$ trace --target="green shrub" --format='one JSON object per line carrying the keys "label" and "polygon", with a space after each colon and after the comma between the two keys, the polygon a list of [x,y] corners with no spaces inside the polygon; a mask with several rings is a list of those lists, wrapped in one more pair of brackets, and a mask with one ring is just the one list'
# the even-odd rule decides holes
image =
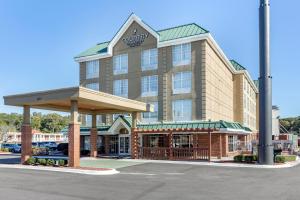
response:
{"label": "green shrub", "polygon": [[9,149],[7,148],[1,148],[1,151],[4,152],[9,152]]}
{"label": "green shrub", "polygon": [[37,158],[31,157],[27,159],[26,164],[30,165],[34,165],[36,163],[36,159]]}
{"label": "green shrub", "polygon": [[235,156],[234,157],[234,161],[237,162],[243,162],[244,160],[244,155],[237,155]]}
{"label": "green shrub", "polygon": [[279,155],[275,157],[275,162],[278,163],[284,163],[285,162],[285,158],[286,157]]}
{"label": "green shrub", "polygon": [[47,161],[46,163],[46,159],[39,158],[41,159],[37,159],[37,163],[41,165],[46,165]]}
{"label": "green shrub", "polygon": [[59,160],[58,163],[59,166],[65,166],[65,160]]}
{"label": "green shrub", "polygon": [[234,161],[237,162],[242,162],[251,163],[257,161],[257,159],[258,159],[256,155],[236,155],[238,156],[234,156]]}
{"label": "green shrub", "polygon": [[55,163],[56,162],[52,159],[48,159],[46,165],[49,166],[53,166]]}
{"label": "green shrub", "polygon": [[277,155],[275,158],[275,162],[278,163],[282,163],[294,161],[296,160],[296,155]]}

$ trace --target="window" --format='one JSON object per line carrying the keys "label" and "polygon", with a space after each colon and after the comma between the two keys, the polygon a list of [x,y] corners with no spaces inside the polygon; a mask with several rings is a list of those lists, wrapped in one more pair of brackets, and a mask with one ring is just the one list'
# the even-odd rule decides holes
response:
{"label": "window", "polygon": [[192,117],[192,101],[190,100],[175,100],[172,105],[173,113],[173,120],[176,121],[190,121]]}
{"label": "window", "polygon": [[173,146],[176,148],[188,148],[192,147],[192,135],[188,135],[186,134],[184,135],[174,135],[173,138]]}
{"label": "window", "polygon": [[190,71],[185,71],[187,72],[180,72],[173,75],[173,94],[186,93],[190,93],[191,91],[191,79],[192,75]]}
{"label": "window", "polygon": [[[86,115],[85,118],[86,122],[85,120],[85,126],[90,127],[92,127],[92,115]],[[96,125],[99,125],[103,123],[102,119],[102,115],[97,115],[96,118]]]}
{"label": "window", "polygon": [[146,50],[142,51],[141,56],[141,65],[142,71],[147,70],[157,69],[158,57],[158,53],[157,49],[148,49],[150,50]]}
{"label": "window", "polygon": [[149,138],[148,145],[146,142],[145,146],[148,147],[164,147],[165,145],[165,139],[164,135],[152,135],[148,136]]}
{"label": "window", "polygon": [[145,122],[156,122],[158,119],[158,102],[148,102],[153,105],[154,105],[154,112],[143,112],[142,115],[142,121]]}
{"label": "window", "polygon": [[228,148],[229,152],[232,152],[237,150],[238,144],[237,136],[235,134],[234,136],[232,135],[230,136],[228,136]]}
{"label": "window", "polygon": [[99,76],[99,60],[94,60],[90,61],[87,61],[86,64],[86,79],[94,78],[98,78]]}
{"label": "window", "polygon": [[114,75],[119,74],[123,74],[128,72],[128,54],[122,54],[120,55],[114,56],[113,59],[113,71]]}
{"label": "window", "polygon": [[142,90],[142,94],[140,95],[145,96],[157,96],[158,90],[158,76],[156,75],[152,76],[146,76],[142,77],[142,82],[141,80],[142,85],[141,86]]}
{"label": "window", "polygon": [[119,96],[125,97],[128,98],[128,79],[123,79],[119,80],[115,80],[113,84],[113,94]]}
{"label": "window", "polygon": [[190,64],[191,60],[191,44],[189,43],[184,43],[186,44],[181,44],[173,46],[172,50],[173,60],[173,66],[184,65]]}
{"label": "window", "polygon": [[94,90],[99,91],[99,83],[88,83],[90,84],[86,84],[86,88],[88,88]]}

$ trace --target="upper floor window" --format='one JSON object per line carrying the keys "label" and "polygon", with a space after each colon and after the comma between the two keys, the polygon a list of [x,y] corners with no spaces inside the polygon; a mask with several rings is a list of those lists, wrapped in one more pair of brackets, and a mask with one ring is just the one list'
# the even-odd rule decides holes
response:
{"label": "upper floor window", "polygon": [[184,72],[179,72],[174,74],[173,77],[173,94],[186,93],[190,93],[191,91],[191,85],[192,79],[191,81],[192,75],[190,71],[186,71]]}
{"label": "upper floor window", "polygon": [[[85,118],[85,125],[89,127],[92,127],[92,115],[86,115]],[[103,123],[102,119],[102,115],[97,115],[96,118],[96,125],[101,125]]]}
{"label": "upper floor window", "polygon": [[186,44],[181,44],[173,46],[172,48],[173,62],[173,66],[184,65],[190,64],[191,60],[191,44],[189,43],[184,43]]}
{"label": "upper floor window", "polygon": [[120,96],[128,98],[128,79],[123,79],[119,80],[115,80],[113,83],[113,94],[119,96]]}
{"label": "upper floor window", "polygon": [[90,84],[86,84],[86,88],[88,88],[94,90],[99,91],[99,83],[88,83]]}
{"label": "upper floor window", "polygon": [[174,121],[190,121],[192,118],[192,101],[187,99],[183,100],[174,100],[172,104],[173,118]]}
{"label": "upper floor window", "polygon": [[155,47],[155,49],[150,49],[142,51],[141,58],[141,66],[143,71],[146,70],[148,70],[157,69],[158,57],[158,51]]}
{"label": "upper floor window", "polygon": [[86,64],[86,79],[94,78],[98,78],[99,76],[99,60],[94,60],[90,61],[87,61]]}
{"label": "upper floor window", "polygon": [[158,76],[156,75],[152,75],[154,76],[146,76],[142,77],[142,82],[141,80],[142,85],[141,86],[142,90],[142,94],[140,95],[145,96],[157,96],[158,92]]}
{"label": "upper floor window", "polygon": [[156,122],[158,119],[158,102],[148,102],[154,106],[154,112],[143,112],[142,115],[142,121],[145,122]]}
{"label": "upper floor window", "polygon": [[114,56],[113,59],[113,73],[114,75],[119,74],[124,74],[128,72],[128,54],[122,54],[120,55]]}

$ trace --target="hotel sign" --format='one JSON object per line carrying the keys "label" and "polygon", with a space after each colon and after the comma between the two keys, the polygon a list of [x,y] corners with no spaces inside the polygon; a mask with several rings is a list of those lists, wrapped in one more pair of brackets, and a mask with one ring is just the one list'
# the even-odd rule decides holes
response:
{"label": "hotel sign", "polygon": [[143,33],[137,34],[137,29],[134,29],[132,35],[122,39],[124,43],[130,47],[134,47],[139,46],[143,43],[146,38],[148,38],[149,34],[150,33]]}

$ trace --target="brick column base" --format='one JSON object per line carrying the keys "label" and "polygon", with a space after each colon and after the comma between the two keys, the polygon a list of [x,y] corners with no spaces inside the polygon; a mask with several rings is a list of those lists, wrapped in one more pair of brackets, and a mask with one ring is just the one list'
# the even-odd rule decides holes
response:
{"label": "brick column base", "polygon": [[68,147],[69,161],[69,167],[79,167],[80,165],[80,124],[78,123],[73,123],[69,124],[69,130],[68,137],[69,143]]}
{"label": "brick column base", "polygon": [[97,129],[95,128],[91,128],[90,137],[90,146],[91,144],[90,152],[90,156],[93,157],[97,157],[97,136],[98,138]]}
{"label": "brick column base", "polygon": [[131,132],[131,158],[134,159],[138,159],[138,133],[134,131],[136,130],[134,129],[132,129]]}
{"label": "brick column base", "polygon": [[32,129],[30,125],[28,124],[23,124],[21,130],[21,164],[25,164],[25,163],[30,156],[32,156]]}
{"label": "brick column base", "polygon": [[169,154],[169,159],[172,160],[173,160],[173,134],[171,131],[168,135],[168,140]]}

